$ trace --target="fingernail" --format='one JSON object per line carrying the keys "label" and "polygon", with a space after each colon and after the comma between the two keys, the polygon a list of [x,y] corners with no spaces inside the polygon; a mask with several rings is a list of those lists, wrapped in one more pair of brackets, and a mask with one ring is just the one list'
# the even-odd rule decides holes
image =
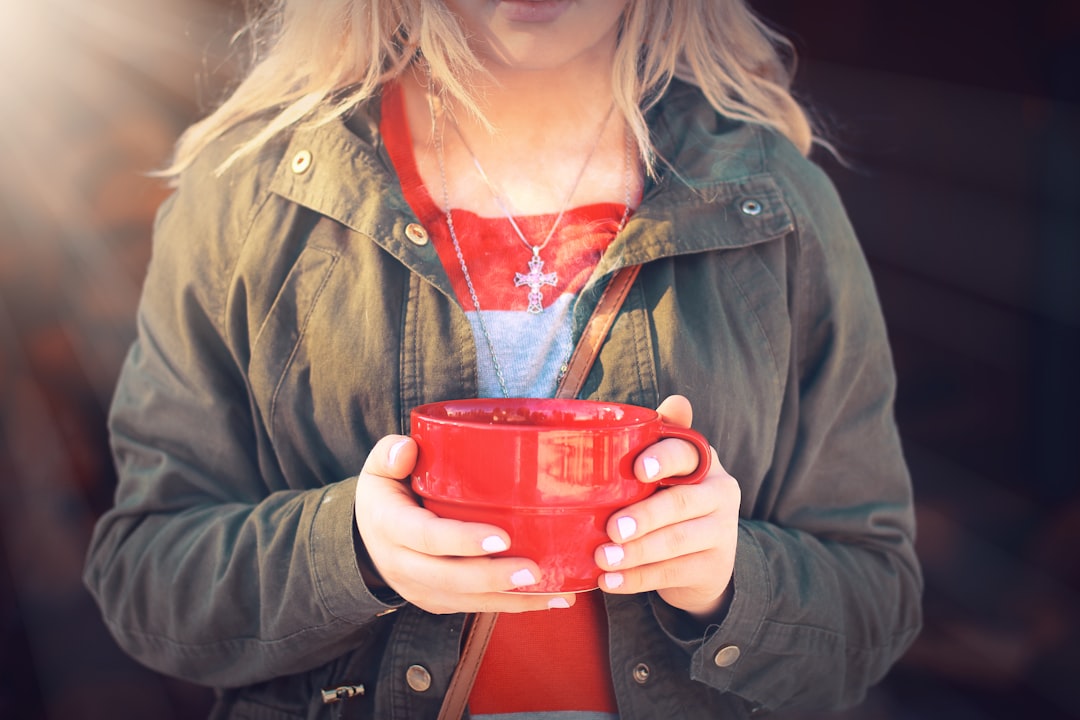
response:
{"label": "fingernail", "polygon": [[624,576],[620,573],[605,573],[605,584],[608,589],[617,589],[622,586],[624,582]]}
{"label": "fingernail", "polygon": [[607,564],[611,566],[616,566],[621,563],[625,556],[623,549],[619,546],[615,545],[606,545],[603,549]]}
{"label": "fingernail", "polygon": [[494,535],[486,538],[482,541],[482,548],[485,552],[494,553],[506,551],[509,547],[500,536]]}
{"label": "fingernail", "polygon": [[402,439],[392,445],[388,452],[388,462],[390,466],[395,466],[397,458],[401,451],[408,441],[407,439]]}
{"label": "fingernail", "polygon": [[514,573],[510,578],[511,582],[515,587],[519,587],[537,584],[536,579],[529,569],[523,569]]}
{"label": "fingernail", "polygon": [[559,597],[550,599],[547,605],[549,609],[567,609],[571,606],[565,598]]}
{"label": "fingernail", "polygon": [[622,517],[617,520],[617,527],[619,531],[621,539],[625,541],[631,537],[636,531],[636,522],[630,517]]}
{"label": "fingernail", "polygon": [[655,457],[649,456],[648,457],[644,457],[642,461],[646,476],[650,480],[656,477],[660,471],[660,463]]}

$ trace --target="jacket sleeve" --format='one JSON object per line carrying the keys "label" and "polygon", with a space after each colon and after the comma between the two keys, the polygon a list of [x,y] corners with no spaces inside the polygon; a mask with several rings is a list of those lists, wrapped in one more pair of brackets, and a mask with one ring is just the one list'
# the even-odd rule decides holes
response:
{"label": "jacket sleeve", "polygon": [[357,564],[353,512],[355,480],[316,478],[287,485],[267,453],[259,453],[261,435],[245,377],[245,330],[226,326],[226,303],[243,301],[226,295],[239,247],[256,198],[242,198],[233,184],[206,171],[185,179],[159,212],[152,255],[138,312],[137,338],[123,366],[110,414],[110,435],[119,478],[114,507],[98,520],[83,575],[119,645],[148,667],[198,683],[221,687],[249,684],[322,665],[362,642],[377,614],[389,609],[363,585]]}
{"label": "jacket sleeve", "polygon": [[[814,167],[788,180],[797,226],[792,240],[791,284],[792,354],[772,465],[764,479],[746,479],[753,492],[744,492],[733,581],[735,595],[725,620],[685,647],[691,654],[691,675],[696,680],[742,697],[751,707],[769,711],[785,707],[836,708],[857,704],[910,645],[921,627],[922,576],[913,548],[915,530],[912,491],[893,416],[895,377],[885,327],[870,274],[846,216],[829,181]],[[658,617],[673,638],[675,624]]]}

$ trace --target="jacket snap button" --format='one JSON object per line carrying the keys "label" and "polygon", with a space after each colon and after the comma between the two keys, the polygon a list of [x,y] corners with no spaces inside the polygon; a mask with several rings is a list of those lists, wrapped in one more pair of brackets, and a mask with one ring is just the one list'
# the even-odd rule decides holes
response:
{"label": "jacket snap button", "polygon": [[632,675],[635,681],[639,684],[644,684],[647,682],[650,675],[650,668],[645,663],[639,663],[633,668]]}
{"label": "jacket snap button", "polygon": [[426,245],[429,241],[429,236],[426,230],[422,225],[415,223],[409,223],[405,229],[405,236],[414,244],[420,246]]}
{"label": "jacket snap button", "polygon": [[297,174],[302,174],[310,168],[312,160],[312,154],[306,150],[301,150],[294,155],[291,164],[292,171]]}
{"label": "jacket snap button", "polygon": [[743,213],[749,216],[757,216],[763,211],[763,207],[761,203],[756,200],[748,199],[742,202],[740,208]]}
{"label": "jacket snap button", "polygon": [[722,648],[717,652],[714,658],[715,664],[719,667],[729,667],[735,663],[740,656],[741,652],[737,646],[731,645]]}
{"label": "jacket snap button", "polygon": [[406,679],[407,683],[412,690],[420,693],[425,692],[431,687],[432,681],[431,675],[427,669],[420,665],[411,665],[406,672]]}

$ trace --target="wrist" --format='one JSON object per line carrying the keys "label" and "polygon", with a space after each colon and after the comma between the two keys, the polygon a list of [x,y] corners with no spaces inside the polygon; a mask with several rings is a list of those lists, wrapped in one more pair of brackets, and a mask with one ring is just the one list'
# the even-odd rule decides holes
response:
{"label": "wrist", "polygon": [[729,584],[722,594],[713,601],[699,608],[689,609],[684,609],[683,612],[704,626],[722,623],[730,608],[733,594],[731,584]]}

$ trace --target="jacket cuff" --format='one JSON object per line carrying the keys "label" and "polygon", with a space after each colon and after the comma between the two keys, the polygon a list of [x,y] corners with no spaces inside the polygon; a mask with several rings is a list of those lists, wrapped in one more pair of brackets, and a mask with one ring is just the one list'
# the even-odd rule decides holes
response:
{"label": "jacket cuff", "polygon": [[683,645],[694,652],[691,662],[691,677],[721,691],[730,691],[735,684],[740,667],[752,652],[767,610],[771,603],[771,587],[764,551],[744,524],[740,523],[732,584],[733,597],[726,615],[721,623],[710,625],[698,640]]}
{"label": "jacket cuff", "polygon": [[320,598],[328,611],[334,616],[356,624],[368,623],[375,616],[395,610],[405,604],[403,600],[391,592],[383,594],[385,601],[376,596],[363,580],[354,543],[355,523],[354,509],[356,477],[327,487],[318,500],[318,506],[312,522],[311,537],[311,564]]}

